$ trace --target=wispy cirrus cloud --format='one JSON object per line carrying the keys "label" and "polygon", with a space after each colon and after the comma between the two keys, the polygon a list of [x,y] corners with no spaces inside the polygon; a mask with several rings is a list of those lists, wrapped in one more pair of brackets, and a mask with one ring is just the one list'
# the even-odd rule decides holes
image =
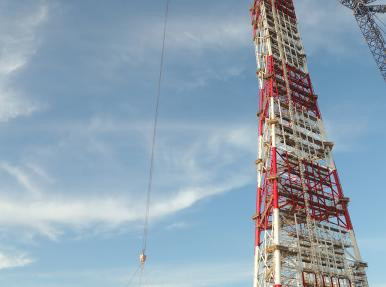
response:
{"label": "wispy cirrus cloud", "polygon": [[[3,227],[17,228],[18,227],[27,228],[27,231],[34,231],[51,239],[55,240],[69,228],[76,231],[86,231],[90,228],[100,227],[101,230],[110,230],[118,227],[122,225],[143,220],[144,212],[142,201],[135,198],[126,198],[121,196],[109,197],[94,197],[90,196],[83,198],[70,198],[57,196],[53,198],[21,200],[2,197],[0,199],[0,222]],[[160,196],[156,203],[151,205],[151,217],[155,219],[163,218],[190,207],[202,199],[222,193],[242,186],[246,183],[237,183],[234,185],[231,183],[226,186],[207,186],[187,188],[169,196]]]}
{"label": "wispy cirrus cloud", "polygon": [[0,162],[0,170],[4,171],[7,173],[16,180],[19,185],[24,188],[24,190],[28,192],[28,193],[37,194],[38,190],[36,186],[32,182],[29,175],[22,169],[20,167],[14,166],[6,162]]}
{"label": "wispy cirrus cloud", "polygon": [[[48,4],[44,1],[38,1],[32,5],[27,5],[29,9],[19,9],[24,4],[19,3],[3,4],[8,6],[2,8],[0,24],[0,44],[2,48],[0,56],[0,73],[7,76],[22,68],[28,61],[29,57],[35,53],[39,43],[39,40],[37,34],[37,30],[46,20],[48,16]],[[12,13],[17,13],[17,18],[16,16]]]}
{"label": "wispy cirrus cloud", "polygon": [[48,5],[43,1],[39,1],[33,5],[26,5],[25,9],[19,9],[22,3],[3,3],[0,15],[0,44],[1,48],[0,53],[0,99],[1,103],[0,112],[0,121],[7,121],[20,116],[27,116],[40,109],[40,105],[24,95],[23,91],[19,90],[13,82],[12,77],[22,70],[27,64],[29,60],[36,52],[39,43],[39,39],[37,35],[38,28],[46,21],[48,13]]}
{"label": "wispy cirrus cloud", "polygon": [[[157,149],[157,166],[163,166],[162,170],[156,168],[154,199],[151,208],[151,217],[156,221],[191,207],[204,199],[240,188],[253,181],[253,165],[240,166],[240,159],[253,158],[253,137],[247,135],[253,133],[253,128],[249,129],[243,126],[236,126],[224,128],[204,126],[186,123],[165,125],[160,129],[161,135]],[[2,161],[0,168],[18,183],[13,188],[26,193],[22,198],[14,196],[10,193],[0,193],[0,224],[5,227],[20,230],[25,229],[27,233],[33,232],[55,240],[63,234],[70,230],[81,233],[90,229],[111,230],[123,225],[142,221],[144,214],[144,192],[138,192],[144,187],[136,186],[127,186],[128,192],[97,193],[92,190],[70,190],[68,195],[62,191],[51,190],[53,181],[61,180],[52,177],[45,168],[35,163],[32,170],[30,162],[21,166]],[[139,129],[132,126],[103,124],[101,122],[97,125],[93,121],[92,128],[84,127],[87,132],[93,134],[109,133],[123,129],[146,133],[147,129]],[[183,141],[179,141],[181,133],[192,134],[193,130],[195,135]],[[142,140],[149,140],[144,136]]]}
{"label": "wispy cirrus cloud", "polygon": [[[209,5],[206,13],[197,14],[193,12],[188,15],[183,15],[177,12],[170,11],[167,35],[167,48],[175,52],[188,50],[191,55],[198,51],[218,50],[236,50],[252,46],[252,28],[247,6],[231,12],[224,6],[217,7],[215,12],[213,6]],[[351,11],[336,1],[322,2],[315,0],[299,0],[295,2],[297,14],[306,46],[306,50],[312,53],[322,51],[341,56],[348,54],[347,48],[352,47],[353,40],[358,39],[353,43],[361,43],[362,39]],[[154,45],[154,39],[161,39],[160,30],[163,24],[162,19],[154,17],[143,22],[142,28],[145,32],[140,35],[136,34],[129,38],[131,44],[127,55],[133,55],[129,58],[133,60],[140,54],[149,57],[148,50],[158,49],[158,45]],[[358,37],[352,37],[354,33]],[[174,6],[179,6],[175,2]]]}

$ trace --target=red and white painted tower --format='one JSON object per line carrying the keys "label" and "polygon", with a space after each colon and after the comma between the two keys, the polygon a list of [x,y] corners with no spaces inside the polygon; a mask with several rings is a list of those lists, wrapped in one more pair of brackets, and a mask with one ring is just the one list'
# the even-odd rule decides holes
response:
{"label": "red and white painted tower", "polygon": [[316,96],[313,89],[307,67],[306,57],[299,33],[293,0],[255,0],[251,12],[257,63],[257,74],[260,86],[259,105],[259,134],[257,168],[257,211],[253,218],[256,224],[254,287],[273,286],[368,286],[365,270],[366,265],[361,258],[347,207],[350,200],[344,196],[332,155],[333,143],[327,139]]}

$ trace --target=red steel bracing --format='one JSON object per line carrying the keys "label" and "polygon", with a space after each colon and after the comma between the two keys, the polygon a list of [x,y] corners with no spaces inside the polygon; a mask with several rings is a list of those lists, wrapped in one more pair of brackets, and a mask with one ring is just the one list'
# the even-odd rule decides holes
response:
{"label": "red steel bracing", "polygon": [[[260,246],[261,240],[261,226],[260,224],[256,224],[255,233],[255,246]],[[257,190],[256,209],[258,211],[262,210],[261,209],[262,204],[261,197],[262,193],[261,188],[258,187]],[[260,218],[261,218],[259,211],[257,214],[256,222],[260,222]]]}
{"label": "red steel bracing", "polygon": [[277,96],[278,94],[278,90],[274,75],[275,75],[275,70],[272,56],[267,56],[267,61],[266,59],[267,65],[268,75],[263,87],[260,91],[259,104],[260,111],[259,114],[259,132],[261,135],[263,131],[263,127],[264,119],[268,117],[269,99],[272,96]]}
{"label": "red steel bracing", "polygon": [[[304,192],[301,184],[299,164],[294,157],[289,155],[287,152],[283,153],[278,152],[272,147],[270,156],[272,160],[270,168],[265,172],[263,185],[258,194],[257,214],[260,215],[257,225],[258,230],[263,231],[271,228],[271,214],[276,202],[281,210],[291,213],[302,212],[305,208]],[[311,214],[312,218],[320,222],[327,222],[348,229],[352,228],[347,209],[347,203],[342,192],[339,180],[336,176],[336,170],[331,171],[317,163],[303,161],[302,163],[305,169],[305,175],[307,190],[310,200]],[[275,190],[278,191],[276,199]],[[262,206],[261,202],[265,198]]]}
{"label": "red steel bracing", "polygon": [[[348,202],[343,200],[342,203],[342,207],[344,211],[345,221],[346,219],[347,224],[347,228],[348,230],[352,230],[353,228],[347,205],[348,205]],[[337,183],[338,192],[340,196],[341,199],[344,199],[344,197],[341,185],[340,186],[339,178],[338,174],[336,170],[334,170],[333,173],[334,178]]]}
{"label": "red steel bracing", "polygon": [[317,102],[317,96],[313,92],[313,90],[309,74],[305,73],[298,69],[287,64],[288,77],[291,93],[292,91],[292,99],[293,103],[301,108],[305,108],[313,114],[318,118],[320,118],[320,113]]}
{"label": "red steel bracing", "polygon": [[[331,154],[333,145],[325,136],[317,97],[314,91],[305,60],[305,54],[299,35],[294,5],[292,0],[255,0],[251,9],[253,36],[256,48],[258,66],[257,75],[260,83],[259,98],[259,158],[257,162],[259,185],[257,189],[255,223],[255,264],[254,287],[291,286],[315,286],[368,287],[365,271],[358,250],[348,209],[349,199],[345,197]],[[277,273],[278,265],[282,273],[279,279]]]}
{"label": "red steel bracing", "polygon": [[271,176],[272,177],[268,179],[273,182],[273,208],[279,208],[279,201],[278,182],[277,163],[277,152],[276,147],[272,147],[271,149],[272,161],[272,165],[271,169],[272,169]]}
{"label": "red steel bracing", "polygon": [[[282,0],[275,0],[275,5],[278,11],[280,11],[289,16],[294,23],[296,23],[296,16],[294,6],[292,1]],[[254,0],[254,2],[250,10],[251,11],[252,25],[255,31],[257,28],[257,23],[260,16],[260,14],[261,2],[265,1],[267,5],[270,5],[270,1],[266,0]]]}
{"label": "red steel bracing", "polygon": [[293,23],[296,23],[296,20],[295,9],[292,1],[284,0],[275,0],[275,6],[278,11],[282,12],[290,17],[291,21],[293,21]]}
{"label": "red steel bracing", "polygon": [[302,276],[303,286],[317,286],[318,280],[317,275],[313,272],[302,272]]}
{"label": "red steel bracing", "polygon": [[[274,163],[273,161],[273,157],[271,157],[272,160],[269,168],[265,170],[263,178],[264,180],[262,186],[258,191],[260,192],[258,196],[259,200],[258,209],[256,213],[258,217],[256,221],[256,228],[261,232],[268,229],[272,228],[272,210],[274,206],[274,191],[273,178],[276,174],[273,167]],[[257,243],[260,244],[260,242]]]}
{"label": "red steel bracing", "polygon": [[[317,97],[314,93],[309,73],[305,73],[298,69],[287,64],[287,74],[291,93],[292,103],[301,109],[304,108],[317,118],[321,117],[317,101]],[[269,68],[267,77],[270,77],[269,81],[269,86],[273,86],[276,88],[271,92],[273,96],[278,96],[280,91],[283,97],[282,102],[288,105],[289,98],[284,91],[284,83],[283,70],[280,66],[277,60],[272,57],[274,56],[268,56],[267,63],[268,61]],[[280,90],[277,83],[281,83],[283,90]]]}
{"label": "red steel bracing", "polygon": [[260,15],[260,5],[259,5],[261,0],[254,0],[254,3],[250,10],[251,17],[252,21],[253,33],[253,38],[257,37],[256,36],[257,25]]}

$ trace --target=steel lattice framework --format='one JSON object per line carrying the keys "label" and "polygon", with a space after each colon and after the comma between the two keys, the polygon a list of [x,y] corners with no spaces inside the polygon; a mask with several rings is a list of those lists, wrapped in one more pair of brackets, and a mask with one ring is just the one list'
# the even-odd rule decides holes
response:
{"label": "steel lattice framework", "polygon": [[307,68],[306,57],[298,30],[293,0],[255,0],[251,9],[251,13],[257,62],[257,74],[260,88],[259,103],[259,134],[257,168],[257,211],[253,218],[256,225],[255,258],[254,287],[273,286],[368,286],[365,270],[366,264],[361,259],[348,210],[349,199],[344,196],[332,155],[333,143],[327,139],[317,100]]}
{"label": "steel lattice framework", "polygon": [[360,29],[368,45],[376,63],[385,81],[386,81],[386,53],[385,40],[382,31],[376,22],[374,17],[376,17],[376,13],[386,13],[386,5],[369,5],[377,0],[339,0],[343,5],[353,10],[354,15],[358,23]]}

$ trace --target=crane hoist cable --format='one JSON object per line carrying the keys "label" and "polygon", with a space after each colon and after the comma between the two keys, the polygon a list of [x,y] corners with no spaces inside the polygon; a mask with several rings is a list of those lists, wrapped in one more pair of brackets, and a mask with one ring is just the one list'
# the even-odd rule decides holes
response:
{"label": "crane hoist cable", "polygon": [[153,182],[154,164],[157,134],[159,113],[159,109],[161,94],[161,86],[163,77],[164,69],[164,63],[166,43],[166,37],[170,0],[166,0],[166,5],[164,17],[163,27],[162,46],[160,60],[160,67],[159,72],[157,92],[155,101],[155,105],[152,137],[150,157],[150,162],[148,178],[148,183],[146,197],[146,210],[144,220],[144,224],[142,242],[142,249],[139,258],[141,271],[140,276],[140,285],[141,285],[144,268],[147,258],[146,252],[147,248],[148,234],[149,226],[150,210]]}

